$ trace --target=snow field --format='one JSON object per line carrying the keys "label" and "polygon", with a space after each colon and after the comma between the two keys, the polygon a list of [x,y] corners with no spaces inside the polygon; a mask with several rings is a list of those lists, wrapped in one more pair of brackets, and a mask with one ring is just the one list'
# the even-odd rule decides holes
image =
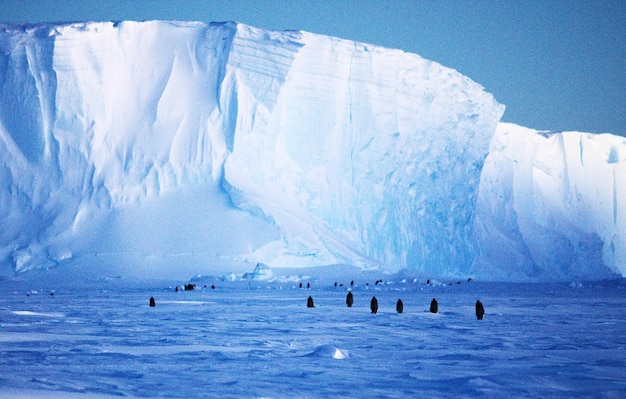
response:
{"label": "snow field", "polygon": [[[623,325],[626,296],[622,281],[573,285],[561,284],[514,284],[478,282],[431,286],[422,283],[394,282],[367,287],[359,280],[353,290],[355,301],[354,308],[345,307],[346,286],[336,288],[327,280],[311,282],[312,289],[300,289],[296,283],[232,282],[215,281],[216,288],[174,293],[173,287],[149,288],[125,288],[119,283],[91,283],[87,289],[58,287],[51,297],[48,289],[29,290],[33,283],[7,282],[1,288],[0,325],[0,388],[14,397],[28,393],[33,397],[89,397],[99,396],[154,397],[405,397],[409,396],[448,397],[569,397],[573,396],[620,397],[626,390]],[[479,298],[486,308],[485,320],[477,321],[474,315],[474,301]],[[370,296],[377,296],[380,308],[377,315],[369,313]],[[431,298],[438,298],[440,314],[428,313]],[[395,313],[395,302],[400,297],[404,303],[404,314]],[[306,297],[313,296],[316,308],[306,308]],[[147,306],[150,295],[156,298],[156,308]]]}

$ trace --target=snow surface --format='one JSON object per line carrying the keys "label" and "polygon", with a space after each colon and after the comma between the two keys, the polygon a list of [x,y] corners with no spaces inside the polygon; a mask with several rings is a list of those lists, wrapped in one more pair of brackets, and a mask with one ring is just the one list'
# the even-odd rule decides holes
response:
{"label": "snow surface", "polygon": [[[499,279],[603,278],[614,273],[626,275],[623,204],[626,143],[610,136],[584,135],[584,164],[573,170],[572,155],[562,158],[575,144],[551,146],[554,157],[540,149],[538,132],[499,135],[488,148],[504,109],[480,85],[453,70],[413,54],[299,31],[273,32],[234,23],[146,22],[1,25],[0,33],[0,275],[62,265],[68,270],[158,278],[174,278],[224,270],[251,271],[258,262],[274,267],[299,267],[341,264],[391,271],[407,268],[438,276],[480,276]],[[558,193],[550,184],[561,169],[571,173]],[[500,159],[508,159],[508,169],[499,172]],[[536,169],[549,172],[520,180]],[[546,205],[536,204],[538,186]],[[481,173],[489,151],[489,172]],[[568,214],[583,209],[582,215]]]}
{"label": "snow surface", "polygon": [[[299,280],[311,284],[311,289],[300,289],[297,282],[228,281],[206,277],[207,288],[174,292],[174,285],[149,287],[129,284],[123,280],[66,282],[61,286],[37,280],[3,281],[0,287],[0,396],[4,398],[221,397],[358,397],[499,398],[576,397],[623,398],[626,391],[626,342],[623,331],[626,314],[626,287],[624,281],[520,284],[490,282],[435,283],[410,277],[354,273],[340,277],[336,288],[332,276]],[[350,278],[354,280],[354,306],[349,308],[344,304]],[[474,303],[480,298],[487,313],[480,322],[474,315]],[[380,306],[378,314],[370,314],[369,301],[375,294]],[[440,313],[432,315],[428,310],[432,297],[438,300]],[[404,314],[394,312],[398,297],[404,301]],[[306,297],[313,296],[316,308],[306,308]],[[155,297],[156,307],[148,307],[149,297]],[[383,277],[382,285],[373,283]]]}

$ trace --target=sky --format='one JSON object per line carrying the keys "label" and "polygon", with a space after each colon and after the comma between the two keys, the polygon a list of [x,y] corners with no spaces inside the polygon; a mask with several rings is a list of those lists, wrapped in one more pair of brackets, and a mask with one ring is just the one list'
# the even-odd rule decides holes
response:
{"label": "sky", "polygon": [[502,120],[541,130],[626,134],[626,0],[499,1],[361,0],[277,0],[273,1],[215,0],[189,0],[183,1],[161,0],[66,0],[46,1],[24,0],[0,0],[0,22],[11,23],[32,22],[150,20],[236,21],[260,28],[278,30],[295,29],[404,50],[455,69],[479,83],[507,108]]}

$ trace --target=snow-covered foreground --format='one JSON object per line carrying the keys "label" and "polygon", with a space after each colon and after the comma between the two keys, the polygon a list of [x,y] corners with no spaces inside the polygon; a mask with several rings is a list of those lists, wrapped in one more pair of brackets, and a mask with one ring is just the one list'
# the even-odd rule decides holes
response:
{"label": "snow-covered foreground", "polygon": [[[209,287],[175,293],[172,286],[123,288],[119,281],[97,282],[71,288],[48,287],[44,283],[1,281],[0,292],[0,397],[70,398],[115,397],[439,397],[624,397],[626,390],[626,284],[622,281],[575,284],[518,284],[475,282],[426,285],[424,281],[386,281],[380,285],[356,279],[353,289],[355,304],[351,309],[345,306],[347,287],[335,287],[331,279],[311,280],[311,289],[299,289],[297,281],[283,283],[203,281]],[[486,306],[486,319],[478,322],[473,311],[477,298]],[[379,299],[379,314],[371,315],[368,304],[373,294]],[[440,314],[427,312],[432,297],[438,298]],[[404,314],[397,314],[394,307],[398,298],[404,301]],[[317,307],[306,308],[306,299],[311,294]],[[147,306],[152,295],[157,307]]]}

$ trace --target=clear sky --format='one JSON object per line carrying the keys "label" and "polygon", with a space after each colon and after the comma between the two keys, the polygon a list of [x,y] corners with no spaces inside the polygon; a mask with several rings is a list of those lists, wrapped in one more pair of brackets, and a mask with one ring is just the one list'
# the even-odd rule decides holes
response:
{"label": "clear sky", "polygon": [[66,0],[46,1],[24,0],[0,0],[0,22],[103,21],[163,19],[192,20],[207,22],[233,20],[262,28],[278,30],[296,29],[405,50],[456,69],[481,84],[508,108],[502,120],[541,130],[575,130],[599,133],[608,132],[626,136],[626,0],[568,0],[558,1],[504,0],[478,1],[358,0],[278,0],[256,1],[232,0],[189,0],[183,1],[161,0]]}

